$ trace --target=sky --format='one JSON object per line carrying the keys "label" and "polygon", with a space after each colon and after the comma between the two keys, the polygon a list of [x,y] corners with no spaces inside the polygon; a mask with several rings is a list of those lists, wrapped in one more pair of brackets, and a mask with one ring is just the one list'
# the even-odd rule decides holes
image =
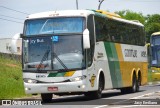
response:
{"label": "sky", "polygon": [[[22,33],[23,31],[23,25],[25,18],[29,15],[27,14],[32,14],[42,12],[58,10],[71,10],[76,9],[76,0],[0,0],[0,38],[11,38],[17,33]],[[154,14],[160,14],[160,0],[104,0],[104,1],[101,6],[101,10],[108,10],[111,12],[126,10],[130,10],[134,12],[139,12],[143,14],[143,15]],[[99,1],[100,0],[78,0],[78,9],[98,9]]]}

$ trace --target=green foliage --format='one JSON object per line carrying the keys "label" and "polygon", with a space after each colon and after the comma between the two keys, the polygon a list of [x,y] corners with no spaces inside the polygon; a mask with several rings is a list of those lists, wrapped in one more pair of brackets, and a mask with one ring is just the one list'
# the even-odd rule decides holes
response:
{"label": "green foliage", "polygon": [[160,14],[156,14],[152,15],[148,15],[147,18],[147,23],[160,23]]}
{"label": "green foliage", "polygon": [[160,14],[156,14],[152,15],[148,15],[146,18],[146,22],[145,24],[146,32],[147,40],[149,43],[149,39],[152,33],[160,31]]}
{"label": "green foliage", "polygon": [[147,44],[149,41],[150,37],[152,33],[160,31],[160,14],[158,14],[143,16],[143,15],[142,13],[138,13],[128,10],[124,10],[122,11],[114,12],[118,14],[123,18],[129,20],[137,20],[141,22],[141,23],[145,25],[146,38]]}
{"label": "green foliage", "polygon": [[18,97],[23,97],[25,96],[23,83],[22,78],[22,73],[21,64],[16,62],[17,61],[13,60],[7,59],[1,56],[0,57],[0,67],[1,65],[0,70],[0,99],[10,99]]}
{"label": "green foliage", "polygon": [[122,10],[124,11],[115,12],[118,14],[123,18],[129,20],[137,20],[141,22],[143,25],[145,22],[145,17],[141,14],[143,13],[138,13],[128,10]]}

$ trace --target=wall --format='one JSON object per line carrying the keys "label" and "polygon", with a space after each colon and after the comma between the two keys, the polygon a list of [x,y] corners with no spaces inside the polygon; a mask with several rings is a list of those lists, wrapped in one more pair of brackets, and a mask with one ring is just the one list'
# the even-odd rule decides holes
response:
{"label": "wall", "polygon": [[[10,52],[11,48],[11,40],[13,39],[9,38],[0,38],[0,53],[11,54],[11,50]],[[17,53],[14,54],[18,55],[21,55],[22,49],[22,41],[23,40],[19,39],[17,41]]]}

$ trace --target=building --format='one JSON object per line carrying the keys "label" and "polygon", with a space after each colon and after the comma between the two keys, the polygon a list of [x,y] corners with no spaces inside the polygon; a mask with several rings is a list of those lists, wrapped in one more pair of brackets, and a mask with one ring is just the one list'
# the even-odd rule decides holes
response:
{"label": "building", "polygon": [[[0,38],[0,53],[12,54],[11,51],[11,44],[12,38]],[[17,42],[17,53],[15,53],[13,54],[20,55],[21,55],[22,49],[22,39],[18,39]]]}

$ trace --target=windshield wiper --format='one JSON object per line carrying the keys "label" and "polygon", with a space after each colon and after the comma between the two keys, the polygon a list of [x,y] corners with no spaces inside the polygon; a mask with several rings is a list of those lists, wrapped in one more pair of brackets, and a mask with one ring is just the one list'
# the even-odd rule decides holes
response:
{"label": "windshield wiper", "polygon": [[53,55],[59,62],[64,68],[64,69],[68,70],[67,66],[63,63],[61,59],[59,58],[55,52],[53,52]]}
{"label": "windshield wiper", "polygon": [[[49,59],[48,58],[48,57],[50,50],[49,48],[45,53],[40,63],[37,68],[37,71],[40,72],[42,70],[40,70],[44,61]],[[46,67],[45,65],[44,68]]]}

